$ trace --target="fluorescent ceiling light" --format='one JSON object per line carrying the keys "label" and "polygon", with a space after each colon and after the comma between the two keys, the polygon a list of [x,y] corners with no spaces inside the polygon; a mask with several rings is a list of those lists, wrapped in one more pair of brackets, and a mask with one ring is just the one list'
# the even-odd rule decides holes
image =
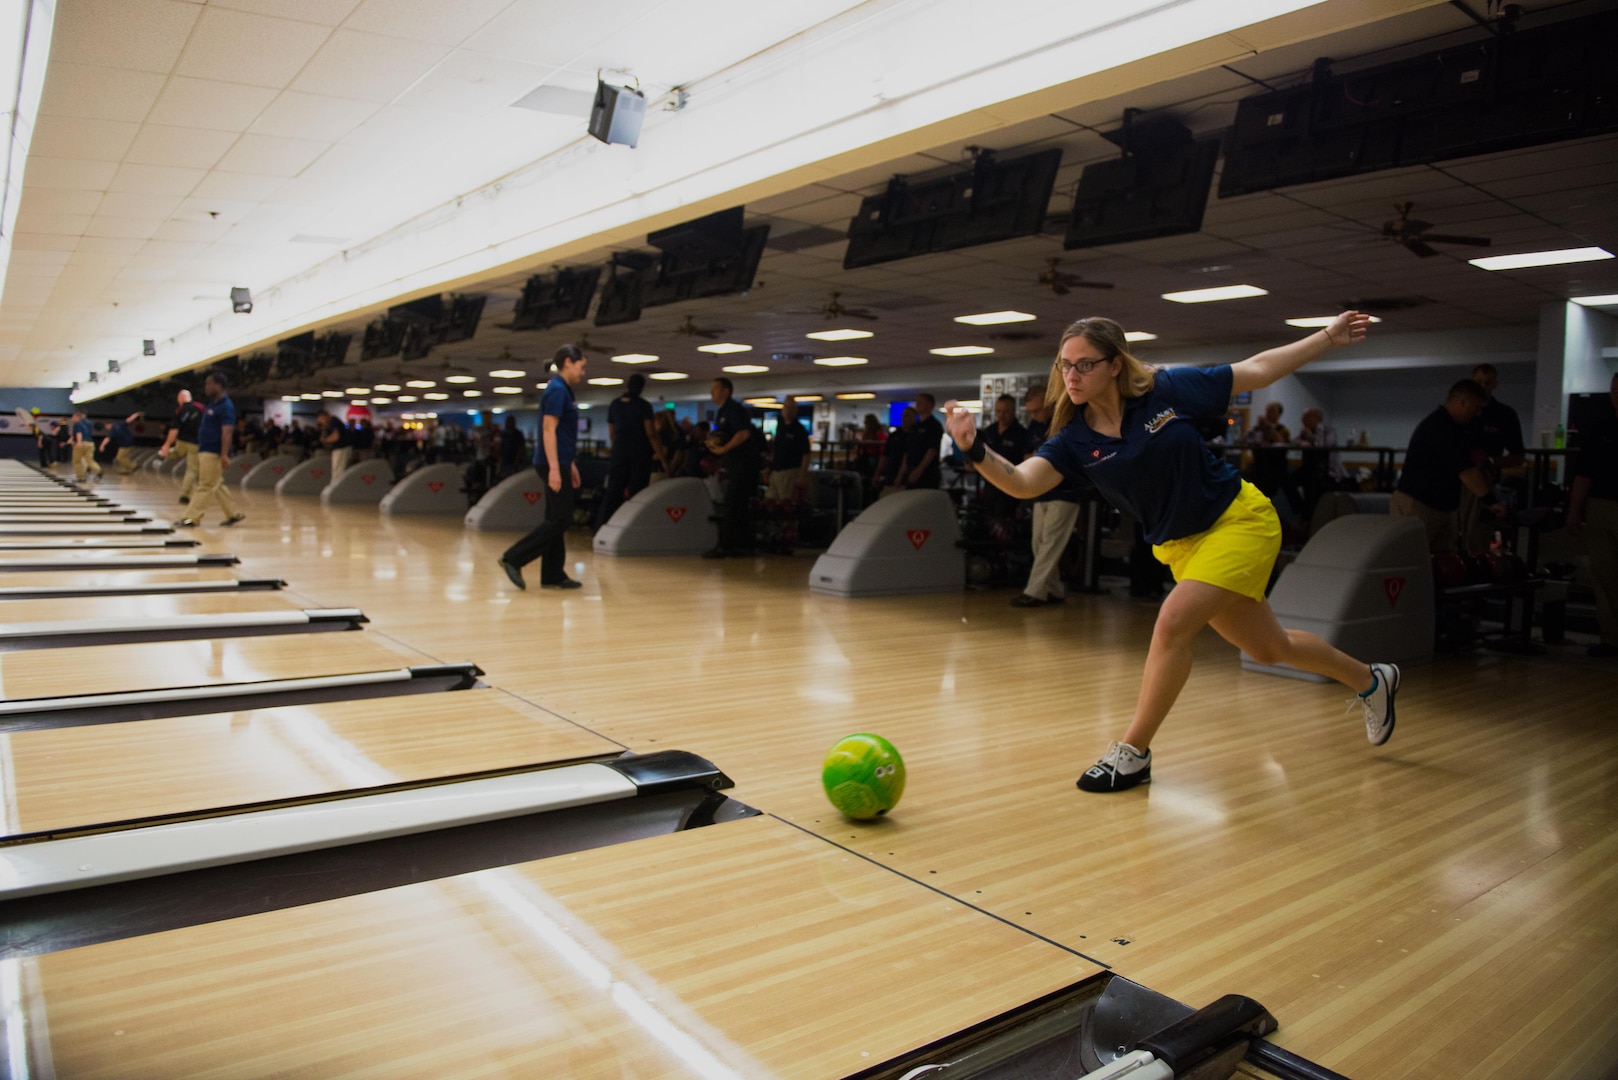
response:
{"label": "fluorescent ceiling light", "polygon": [[392,403],[392,398],[383,396],[385,397],[375,397],[371,398],[371,404],[380,405],[387,405]]}
{"label": "fluorescent ceiling light", "polygon": [[931,354],[943,356],[967,356],[991,354],[995,351],[992,347],[980,346],[955,346],[951,347],[936,348],[928,350]]}
{"label": "fluorescent ceiling light", "polygon": [[1468,260],[1470,264],[1486,270],[1495,271],[1606,260],[1615,257],[1612,253],[1600,247],[1579,248],[1520,253],[1512,255],[1493,256]]}
{"label": "fluorescent ceiling light", "polygon": [[871,331],[848,328],[809,333],[805,336],[810,339],[825,341],[840,341],[870,338],[875,335]]}
{"label": "fluorescent ceiling light", "polygon": [[1126,342],[1136,342],[1156,340],[1158,335],[1152,333],[1141,331],[1128,331],[1125,335]]}
{"label": "fluorescent ceiling light", "polygon": [[1035,315],[1019,311],[1006,310],[955,317],[954,321],[961,323],[980,326],[1019,322],[1032,321],[1036,319]]}
{"label": "fluorescent ceiling light", "polygon": [[672,381],[683,380],[689,377],[687,373],[671,371],[658,372],[650,373],[648,377],[653,380],[664,381]]}
{"label": "fluorescent ceiling light", "polygon": [[526,371],[515,369],[497,369],[489,372],[490,377],[502,379],[518,379],[526,377]]}
{"label": "fluorescent ceiling light", "polygon": [[423,395],[426,400],[447,400],[449,397],[448,393],[436,392]]}
{"label": "fluorescent ceiling light", "polygon": [[408,381],[405,386],[416,389],[429,389],[436,386],[436,381],[432,380],[422,380],[421,379]]}
{"label": "fluorescent ceiling light", "polygon": [[321,391],[321,396],[325,398],[340,398],[344,396],[343,392],[335,390]]}
{"label": "fluorescent ceiling light", "polygon": [[345,392],[354,396],[363,396],[372,393],[371,388],[363,387],[348,387]]}
{"label": "fluorescent ceiling light", "polygon": [[749,398],[745,399],[746,403],[760,409],[778,409],[782,406],[776,399],[770,398]]}
{"label": "fluorescent ceiling light", "polygon": [[655,362],[660,359],[659,355],[635,353],[613,355],[611,358],[612,362],[626,364],[642,364]]}
{"label": "fluorescent ceiling light", "polygon": [[474,398],[483,396],[483,392],[480,390],[473,389],[469,390],[463,391],[463,397],[470,398]]}
{"label": "fluorescent ceiling light", "polygon": [[982,413],[982,401],[980,400],[962,400],[957,402],[957,406],[968,412],[978,413]]}
{"label": "fluorescent ceiling light", "polygon": [[[1317,317],[1310,317],[1290,319],[1285,320],[1287,325],[1300,328],[1323,328],[1329,326],[1336,320],[1337,316],[1321,316]],[[1379,317],[1369,316],[1370,322],[1378,324],[1382,321]]]}
{"label": "fluorescent ceiling light", "polygon": [[867,358],[850,356],[818,357],[813,363],[823,366],[839,367],[864,365],[869,362]]}
{"label": "fluorescent ceiling light", "polygon": [[716,343],[707,345],[698,346],[698,351],[714,354],[726,354],[752,351],[752,346],[738,343]]}
{"label": "fluorescent ceiling light", "polygon": [[317,401],[321,399],[321,395],[318,393],[304,393],[300,395],[302,400],[306,400]]}
{"label": "fluorescent ceiling light", "polygon": [[350,407],[364,407],[368,405],[368,401],[365,399],[355,399],[350,402]]}
{"label": "fluorescent ceiling light", "polygon": [[875,393],[869,392],[850,392],[836,394],[838,400],[870,400],[876,397]]}
{"label": "fluorescent ceiling light", "polygon": [[624,384],[624,379],[613,377],[599,377],[587,379],[588,385],[601,386],[615,386]]}
{"label": "fluorescent ceiling light", "polygon": [[512,395],[523,393],[523,388],[518,386],[496,386],[492,388],[494,393],[504,395]]}
{"label": "fluorescent ceiling light", "polygon": [[723,366],[722,371],[726,373],[743,375],[763,373],[769,370],[768,366],[753,364]]}
{"label": "fluorescent ceiling light", "polygon": [[445,382],[451,384],[462,385],[474,383],[476,381],[476,377],[468,375],[452,375],[446,377]]}
{"label": "fluorescent ceiling light", "polygon": [[1177,303],[1190,304],[1246,298],[1267,295],[1267,291],[1252,285],[1242,284],[1161,294],[1162,299]]}
{"label": "fluorescent ceiling light", "polygon": [[1597,307],[1618,305],[1618,294],[1607,294],[1590,296],[1570,298],[1571,302],[1584,306]]}
{"label": "fluorescent ceiling light", "polygon": [[795,395],[793,400],[797,402],[804,403],[820,402],[824,400],[822,395]]}
{"label": "fluorescent ceiling light", "polygon": [[389,392],[398,392],[402,387],[396,384],[382,383],[378,383],[372,388],[376,391]]}
{"label": "fluorescent ceiling light", "polygon": [[280,400],[287,402],[295,402],[301,400],[301,395],[297,395],[283,395]]}
{"label": "fluorescent ceiling light", "polygon": [[413,403],[419,400],[418,396],[408,395],[400,395],[396,400],[401,403]]}

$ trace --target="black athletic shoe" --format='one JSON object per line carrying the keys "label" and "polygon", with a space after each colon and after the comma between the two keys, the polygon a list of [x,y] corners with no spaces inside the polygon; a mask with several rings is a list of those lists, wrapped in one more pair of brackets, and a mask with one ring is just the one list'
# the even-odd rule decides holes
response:
{"label": "black athletic shoe", "polygon": [[557,582],[542,582],[541,587],[547,589],[566,590],[570,590],[582,588],[582,583],[574,579],[564,577],[564,578]]}
{"label": "black athletic shoe", "polygon": [[244,520],[246,515],[242,514],[235,514],[225,519],[221,524],[226,527],[233,526]]}
{"label": "black athletic shoe", "polygon": [[190,500],[189,496],[182,495],[177,500],[179,504],[185,505],[189,504]]}
{"label": "black athletic shoe", "polygon": [[526,584],[520,567],[501,558],[498,564],[512,584],[519,590],[526,590]]}
{"label": "black athletic shoe", "polygon": [[1077,779],[1077,787],[1086,792],[1107,793],[1126,790],[1135,786],[1150,783],[1151,753],[1148,749],[1143,756],[1127,743],[1113,742],[1100,760]]}

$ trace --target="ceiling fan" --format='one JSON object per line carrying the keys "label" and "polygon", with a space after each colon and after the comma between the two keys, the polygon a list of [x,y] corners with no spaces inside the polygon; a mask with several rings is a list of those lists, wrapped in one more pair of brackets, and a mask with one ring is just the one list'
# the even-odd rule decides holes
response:
{"label": "ceiling fan", "polygon": [[1406,201],[1394,205],[1398,218],[1385,222],[1382,228],[1382,236],[1403,246],[1418,257],[1426,258],[1441,254],[1429,245],[1435,243],[1483,247],[1490,246],[1492,240],[1488,238],[1428,233],[1432,223],[1408,218],[1414,203]]}
{"label": "ceiling fan", "polygon": [[724,330],[698,327],[695,323],[693,316],[687,315],[686,320],[675,329],[677,333],[691,337],[700,337],[710,339],[718,339]]}
{"label": "ceiling fan", "polygon": [[[588,332],[582,332],[573,343],[586,354],[593,355],[597,353],[615,354],[622,351],[617,347],[606,343],[592,342],[589,337]],[[509,349],[505,355],[509,356]]]}
{"label": "ceiling fan", "polygon": [[880,317],[866,308],[847,308],[839,303],[840,292],[833,291],[830,295],[828,302],[819,309],[819,313],[829,320],[837,320],[844,316],[869,320],[875,320]]}
{"label": "ceiling fan", "polygon": [[1051,257],[1046,260],[1049,267],[1038,278],[1039,284],[1049,287],[1056,296],[1065,296],[1074,288],[1111,289],[1115,286],[1111,283],[1084,280],[1081,276],[1059,271],[1058,267],[1061,261],[1060,257]]}

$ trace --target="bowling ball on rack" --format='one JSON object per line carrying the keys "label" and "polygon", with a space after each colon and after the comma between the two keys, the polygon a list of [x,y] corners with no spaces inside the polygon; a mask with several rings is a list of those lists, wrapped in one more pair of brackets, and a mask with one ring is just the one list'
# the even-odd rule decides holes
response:
{"label": "bowling ball on rack", "polygon": [[1432,560],[1434,580],[1442,589],[1467,585],[1467,568],[1461,557],[1453,554],[1434,555]]}
{"label": "bowling ball on rack", "polygon": [[897,804],[904,791],[906,780],[905,765],[896,748],[880,735],[859,732],[839,740],[829,751],[822,768],[822,783],[828,799],[837,810],[852,820],[871,820],[886,814]]}

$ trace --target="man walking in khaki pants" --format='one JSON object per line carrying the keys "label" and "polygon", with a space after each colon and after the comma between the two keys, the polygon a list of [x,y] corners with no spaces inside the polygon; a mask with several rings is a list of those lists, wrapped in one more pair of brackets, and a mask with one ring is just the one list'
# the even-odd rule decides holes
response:
{"label": "man walking in khaki pants", "polygon": [[227,394],[227,379],[221,372],[212,371],[205,378],[204,391],[208,401],[198,427],[198,482],[189,517],[177,523],[182,527],[196,527],[216,498],[226,516],[223,525],[232,526],[244,518],[237,508],[229,489],[223,482],[224,471],[228,466],[236,418],[234,406]]}
{"label": "man walking in khaki pants", "polygon": [[162,458],[173,456],[185,463],[184,476],[178,500],[181,504],[188,504],[198,482],[198,450],[197,446],[198,430],[203,413],[202,407],[193,401],[189,390],[181,389],[177,396],[177,408],[158,456]]}

